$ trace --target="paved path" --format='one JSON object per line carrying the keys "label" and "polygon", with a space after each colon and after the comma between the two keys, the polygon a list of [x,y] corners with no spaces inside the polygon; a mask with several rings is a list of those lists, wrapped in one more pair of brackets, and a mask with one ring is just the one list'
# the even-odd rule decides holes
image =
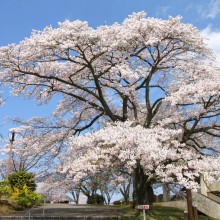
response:
{"label": "paved path", "polygon": [[[52,215],[56,214],[56,216],[63,216],[61,215],[70,216],[118,216],[122,214],[122,212],[120,209],[109,206],[98,206],[84,205],[80,205],[62,204],[46,204],[45,215]],[[40,213],[39,212],[40,210],[39,209],[34,212]]]}
{"label": "paved path", "polygon": [[[64,219],[62,218],[69,219],[120,219],[120,217],[123,213],[121,209],[120,208],[116,208],[109,206],[101,206],[83,205],[61,204],[57,203],[59,204],[46,204],[44,213],[46,217],[41,219]],[[42,207],[38,207],[40,208],[34,208],[31,212],[31,216],[38,216],[38,220],[43,213],[43,211]],[[17,212],[12,215],[10,215],[11,218],[8,217],[10,216],[0,216],[0,219],[7,219],[12,219],[12,216],[20,216],[20,218],[16,218],[18,219],[22,219],[21,218],[24,214],[24,212]]]}

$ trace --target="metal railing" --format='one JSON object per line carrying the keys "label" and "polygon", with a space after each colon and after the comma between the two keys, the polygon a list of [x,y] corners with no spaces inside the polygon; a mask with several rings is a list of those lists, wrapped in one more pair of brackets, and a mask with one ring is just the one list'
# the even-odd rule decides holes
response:
{"label": "metal railing", "polygon": [[[36,206],[40,204],[39,200],[38,202],[34,204],[31,208],[32,209],[30,209],[26,212],[22,218],[23,220],[27,219],[28,216],[28,220],[31,220],[31,212]],[[42,216],[44,217],[45,212],[45,208],[46,200],[45,198],[43,204]]]}

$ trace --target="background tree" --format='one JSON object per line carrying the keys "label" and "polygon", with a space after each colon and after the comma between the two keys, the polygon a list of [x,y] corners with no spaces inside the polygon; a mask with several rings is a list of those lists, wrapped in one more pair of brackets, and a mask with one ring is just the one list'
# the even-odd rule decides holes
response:
{"label": "background tree", "polygon": [[150,198],[153,198],[153,191],[151,195],[146,193],[151,191],[147,187],[151,184],[156,182],[177,183],[184,186],[188,189],[194,189],[198,188],[198,184],[197,180],[200,174],[206,175],[209,182],[219,178],[219,156],[202,155],[198,152],[187,149],[186,145],[181,143],[182,135],[182,130],[178,130],[159,128],[148,129],[141,126],[131,126],[131,122],[124,122],[111,125],[92,134],[88,134],[84,136],[74,137],[70,139],[70,147],[67,152],[62,156],[66,159],[67,155],[72,155],[80,144],[84,152],[81,151],[81,155],[74,159],[74,165],[67,160],[62,165],[62,169],[67,169],[70,176],[74,176],[74,182],[78,182],[82,179],[96,174],[102,172],[106,172],[110,170],[118,173],[127,170],[127,173],[133,176],[138,162],[142,168],[143,175],[135,177],[134,181],[138,181],[137,185],[142,186],[142,191],[134,190],[134,196],[144,199],[150,204]]}
{"label": "background tree", "polygon": [[118,192],[118,184],[119,183],[115,182],[115,174],[104,172],[95,177],[98,179],[98,184],[99,190],[101,194],[104,199],[105,206],[106,205],[110,205],[111,201],[112,198],[114,194]]}
{"label": "background tree", "polygon": [[0,162],[0,179],[3,180],[7,178],[7,166],[6,165],[7,163],[5,159],[1,159]]}
{"label": "background tree", "polygon": [[73,198],[73,202],[75,202],[75,204],[79,204],[79,201],[81,189],[76,187],[72,187],[70,190],[70,192]]}
{"label": "background tree", "polygon": [[127,204],[129,204],[129,198],[131,194],[132,181],[132,177],[127,175],[125,176],[128,178],[123,179],[125,180],[121,182],[118,187],[119,187],[119,191],[120,191],[124,199],[124,203]]}
{"label": "background tree", "polygon": [[[219,152],[219,83],[219,68],[212,65],[213,56],[212,52],[205,44],[198,30],[190,24],[181,24],[181,17],[171,17],[167,20],[152,18],[146,18],[146,13],[140,12],[130,16],[121,24],[116,23],[110,26],[101,26],[94,29],[88,26],[87,22],[83,22],[78,20],[73,22],[67,21],[60,23],[58,28],[47,27],[42,31],[34,31],[31,36],[19,43],[0,48],[0,56],[1,80],[2,84],[10,84],[14,95],[24,95],[37,101],[42,104],[48,103],[54,96],[59,95],[59,103],[50,118],[32,118],[27,122],[23,122],[27,129],[37,128],[36,137],[47,146],[54,146],[55,153],[65,152],[69,147],[64,140],[89,129],[97,129],[101,127],[107,122],[125,121],[130,120],[146,129],[153,129],[159,127],[182,131],[180,148],[184,148],[186,152],[192,149],[202,155],[208,152],[213,153]],[[151,198],[152,190],[150,178],[151,174],[146,172],[145,165],[140,163],[140,158],[136,158],[135,168],[132,173],[135,199],[138,204],[146,203],[146,198]],[[72,153],[69,157],[76,158],[80,153],[85,145],[79,143]],[[64,167],[63,169],[68,173],[73,172]],[[178,152],[179,148],[174,148],[173,152]],[[143,198],[143,192],[147,191],[147,195]],[[168,163],[172,162],[171,158]],[[167,161],[163,162],[167,165]]]}
{"label": "background tree", "polygon": [[[30,172],[34,171],[36,177],[39,181],[42,177],[47,176],[49,172],[55,165],[53,162],[54,157],[57,155],[55,148],[57,147],[53,146],[53,149],[50,148],[51,144],[49,145],[44,141],[40,142],[39,138],[35,136],[36,132],[31,129],[26,130],[26,128],[21,127],[17,128],[12,129],[15,133],[15,139],[13,142],[13,147],[12,151],[11,160],[10,172],[17,172],[21,171]],[[7,167],[8,155],[7,155],[9,148],[9,144],[6,144],[0,150],[0,157],[1,155],[0,165],[2,168],[0,172],[3,179],[6,179],[7,173]],[[8,142],[5,140],[6,143]]]}

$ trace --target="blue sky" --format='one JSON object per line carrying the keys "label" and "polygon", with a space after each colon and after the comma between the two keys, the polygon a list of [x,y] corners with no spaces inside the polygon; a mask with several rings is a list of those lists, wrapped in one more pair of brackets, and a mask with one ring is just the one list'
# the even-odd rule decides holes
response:
{"label": "blue sky", "polygon": [[[101,0],[0,0],[0,46],[4,46],[11,43],[17,43],[26,37],[30,36],[32,29],[42,30],[45,26],[52,25],[52,27],[57,27],[57,23],[66,20],[74,20],[78,19],[88,21],[90,26],[95,27],[104,24],[111,24],[115,22],[121,23],[127,16],[133,12],[144,11],[151,17],[157,17],[165,19],[169,16],[173,16],[182,15],[184,23],[191,23],[200,29],[206,38],[210,38],[208,42],[215,50],[218,56],[220,62],[220,0],[133,0],[111,0],[107,1]],[[0,108],[0,122],[3,122],[6,115],[11,117],[18,116],[27,119],[33,116],[40,116],[47,115],[56,104],[52,103],[48,106],[38,106],[32,101],[25,100],[19,97],[8,97],[4,106]],[[0,133],[7,137],[8,129],[14,125],[9,124],[0,127]],[[7,95],[7,90],[4,94]]]}

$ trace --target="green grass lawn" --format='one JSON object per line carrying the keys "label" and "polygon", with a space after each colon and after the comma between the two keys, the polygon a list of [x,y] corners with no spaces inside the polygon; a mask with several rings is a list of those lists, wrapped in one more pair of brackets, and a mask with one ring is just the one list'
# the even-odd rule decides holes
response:
{"label": "green grass lawn", "polygon": [[[153,209],[151,213],[146,215],[146,220],[179,220],[184,219],[184,211],[180,209],[170,207],[154,206],[153,205]],[[123,209],[126,213],[123,218],[123,220],[143,220],[143,216],[142,211],[137,217],[137,211],[133,210],[129,207],[123,207]],[[199,215],[199,220],[213,220],[212,218],[204,217],[206,216]]]}

